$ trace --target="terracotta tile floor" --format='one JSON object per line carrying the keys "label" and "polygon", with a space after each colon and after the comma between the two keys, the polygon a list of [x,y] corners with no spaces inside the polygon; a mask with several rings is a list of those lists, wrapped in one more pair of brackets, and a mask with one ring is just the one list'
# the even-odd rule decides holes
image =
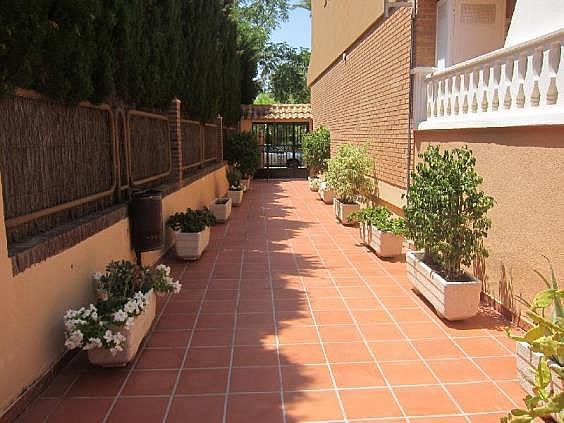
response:
{"label": "terracotta tile floor", "polygon": [[455,422],[496,422],[505,412],[521,403],[521,391],[517,383],[514,354],[501,329],[507,324],[488,309],[475,318],[458,324],[441,321],[429,306],[409,288],[403,260],[382,261],[358,243],[357,229],[336,224],[330,207],[320,202],[303,181],[254,182],[241,207],[234,209],[230,223],[213,228],[211,246],[198,263],[182,263],[169,256],[166,260],[185,287],[180,295],[159,299],[158,318],[134,364],[119,370],[94,369],[87,364],[84,354],[79,354],[22,417],[21,422],[235,422],[251,423],[320,421]]}

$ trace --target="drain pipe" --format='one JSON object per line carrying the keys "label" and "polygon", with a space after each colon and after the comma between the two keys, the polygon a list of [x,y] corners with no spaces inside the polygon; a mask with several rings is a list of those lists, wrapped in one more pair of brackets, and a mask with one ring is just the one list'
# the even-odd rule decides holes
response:
{"label": "drain pipe", "polygon": [[411,27],[411,43],[410,50],[409,73],[409,104],[408,127],[407,141],[406,162],[406,191],[409,189],[410,185],[412,153],[412,124],[414,109],[413,101],[414,93],[414,77],[411,73],[415,63],[415,49],[416,33],[415,29],[416,21],[416,16],[417,0],[412,0]]}

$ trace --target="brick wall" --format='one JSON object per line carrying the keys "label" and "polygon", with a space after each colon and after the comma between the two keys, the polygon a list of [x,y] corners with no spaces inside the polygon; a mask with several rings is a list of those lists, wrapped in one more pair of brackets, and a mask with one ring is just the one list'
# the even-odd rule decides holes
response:
{"label": "brick wall", "polygon": [[354,44],[348,49],[346,61],[339,60],[326,70],[311,86],[311,101],[315,127],[323,125],[330,129],[332,138],[332,152],[341,144],[348,142],[361,143],[370,143],[371,154],[376,158],[376,175],[380,180],[402,188],[406,186],[406,151],[408,139],[411,31],[411,8],[399,8],[387,19],[378,21]]}
{"label": "brick wall", "polygon": [[417,3],[415,29],[415,61],[414,66],[425,67],[429,67],[434,66],[435,62],[436,32],[436,24],[437,0],[418,0]]}

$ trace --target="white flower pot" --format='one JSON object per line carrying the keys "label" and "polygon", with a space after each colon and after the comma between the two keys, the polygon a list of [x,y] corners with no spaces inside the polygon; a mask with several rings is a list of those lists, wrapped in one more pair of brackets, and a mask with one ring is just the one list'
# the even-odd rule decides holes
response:
{"label": "white flower pot", "polygon": [[228,196],[232,201],[232,205],[234,206],[238,206],[242,203],[243,197],[243,190],[229,190],[228,192]]}
{"label": "white flower pot", "polygon": [[187,260],[197,260],[202,254],[208,246],[210,238],[210,228],[208,226],[203,230],[196,233],[175,232],[175,239],[176,237],[175,246],[177,257]]}
{"label": "white flower pot", "polygon": [[346,204],[335,198],[333,201],[335,214],[338,220],[344,225],[354,225],[356,222],[349,222],[348,217],[353,213],[359,210],[360,206],[357,204]]}
{"label": "white flower pot", "polygon": [[89,361],[93,364],[104,367],[123,367],[133,360],[137,352],[142,341],[148,332],[155,317],[156,309],[156,298],[154,293],[151,289],[149,296],[148,304],[143,312],[134,318],[133,323],[128,330],[124,327],[116,327],[111,330],[118,331],[125,337],[125,341],[122,345],[124,351],[118,352],[113,356],[109,349],[99,348],[88,350],[88,355]]}
{"label": "white flower pot", "polygon": [[328,204],[332,204],[335,197],[335,193],[334,190],[328,187],[324,181],[320,185],[319,191],[318,191],[320,198],[324,203]]}
{"label": "white flower pot", "polygon": [[[542,354],[532,351],[528,343],[522,342],[516,342],[516,355],[518,375],[521,387],[529,394],[533,395],[534,380],[539,361],[542,356]],[[552,375],[552,381],[551,388],[557,393],[564,391],[564,385],[563,381],[558,374],[555,369],[560,368],[559,364],[551,360],[548,360],[548,364]]]}
{"label": "white flower pot", "polygon": [[389,232],[382,231],[372,225],[361,223],[360,228],[360,234],[363,244],[370,247],[379,257],[394,257],[402,254],[403,237]]}
{"label": "white flower pot", "polygon": [[427,299],[432,304],[439,315],[448,320],[460,320],[472,317],[477,314],[480,300],[481,286],[481,282],[470,276],[468,281],[448,281],[442,277],[435,271],[422,261],[423,252],[417,252],[409,251],[406,255],[407,272],[408,278],[417,291]]}
{"label": "white flower pot", "polygon": [[231,198],[227,197],[222,197],[220,198],[216,198],[212,204],[210,204],[209,209],[216,219],[216,220],[220,222],[224,222],[228,220],[230,216],[232,207],[232,202]]}
{"label": "white flower pot", "polygon": [[251,179],[249,178],[244,178],[246,179],[241,179],[241,186],[243,187],[243,191],[245,191],[250,190],[251,184]]}

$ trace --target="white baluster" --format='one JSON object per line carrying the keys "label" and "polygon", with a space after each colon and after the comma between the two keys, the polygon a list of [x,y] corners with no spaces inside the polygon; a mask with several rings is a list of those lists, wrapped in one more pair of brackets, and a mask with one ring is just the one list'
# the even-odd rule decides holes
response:
{"label": "white baluster", "polygon": [[543,48],[538,48],[533,51],[532,58],[532,78],[533,84],[531,93],[530,98],[530,103],[532,107],[538,107],[540,103],[540,89],[539,85],[540,75],[542,67],[543,61]]}
{"label": "white baluster", "polygon": [[549,82],[547,90],[546,99],[546,105],[553,105],[557,103],[559,94],[557,84],[557,78],[558,70],[560,66],[561,62],[561,55],[562,45],[559,43],[555,43],[550,46],[548,53],[548,72]]}
{"label": "white baluster", "polygon": [[516,104],[517,108],[523,108],[526,100],[525,93],[525,88],[524,88],[526,72],[527,69],[528,55],[525,53],[519,55],[518,60],[518,86],[516,98]]}
{"label": "white baluster", "polygon": [[503,101],[505,109],[510,109],[512,106],[512,97],[511,92],[513,79],[514,59],[513,57],[509,57],[506,61],[504,66],[503,79],[503,84],[505,87],[504,101]]}

